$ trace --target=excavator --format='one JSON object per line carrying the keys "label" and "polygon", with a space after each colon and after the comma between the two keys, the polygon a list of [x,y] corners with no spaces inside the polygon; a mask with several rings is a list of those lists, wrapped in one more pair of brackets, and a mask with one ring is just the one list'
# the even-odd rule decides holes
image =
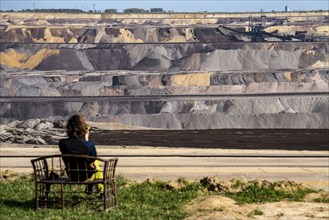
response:
{"label": "excavator", "polygon": [[218,31],[225,35],[225,33],[223,33],[223,29],[226,30],[234,32],[247,37],[251,39],[251,42],[267,42],[266,38],[278,39],[275,41],[281,41],[285,42],[288,41],[306,42],[310,42],[315,41],[313,37],[309,35],[307,35],[307,31],[297,31],[296,30],[295,35],[285,34],[282,35],[277,33],[277,31],[273,32],[266,32],[265,29],[271,26],[283,25],[285,24],[285,20],[279,19],[269,25],[266,25],[266,16],[262,14],[260,21],[260,23],[254,23],[252,17],[249,17],[249,20],[248,31],[243,31],[239,29],[231,28],[223,25],[219,25],[217,29],[218,29]]}

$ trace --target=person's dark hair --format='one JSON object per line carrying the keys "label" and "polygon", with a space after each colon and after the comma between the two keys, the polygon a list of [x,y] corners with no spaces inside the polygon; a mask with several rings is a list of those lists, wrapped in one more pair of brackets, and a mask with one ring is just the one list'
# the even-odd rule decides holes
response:
{"label": "person's dark hair", "polygon": [[66,128],[67,130],[67,134],[70,138],[75,137],[84,138],[86,133],[87,133],[90,128],[87,124],[84,116],[76,114],[77,115],[70,116],[72,117],[68,120]]}

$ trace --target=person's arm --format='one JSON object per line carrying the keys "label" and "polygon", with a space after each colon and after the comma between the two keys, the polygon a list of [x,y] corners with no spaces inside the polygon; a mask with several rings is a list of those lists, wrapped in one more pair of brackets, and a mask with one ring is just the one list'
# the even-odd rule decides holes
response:
{"label": "person's arm", "polygon": [[61,153],[64,154],[65,152],[64,147],[65,149],[65,145],[62,139],[61,141],[60,139],[59,144],[59,148]]}
{"label": "person's arm", "polygon": [[[97,157],[97,153],[95,145],[92,140],[91,142],[90,139],[88,142],[86,139],[81,141],[85,142],[84,143],[86,147],[87,145],[88,151],[88,155],[90,156]],[[94,163],[93,165],[94,160],[89,160],[90,167],[93,168],[94,168]]]}
{"label": "person's arm", "polygon": [[85,135],[85,140],[88,141],[89,141],[90,129],[90,127],[89,127]]}
{"label": "person's arm", "polygon": [[[90,145],[89,146],[89,150],[90,154],[88,155],[96,157],[97,155],[96,147],[95,146],[93,142],[91,141],[89,141]],[[96,167],[94,163],[94,161],[89,165],[94,169],[96,169]]]}
{"label": "person's arm", "polygon": [[90,152],[90,156],[92,156],[97,157],[97,153],[96,148],[93,142],[91,141],[90,140],[91,144],[91,147],[89,148]]}

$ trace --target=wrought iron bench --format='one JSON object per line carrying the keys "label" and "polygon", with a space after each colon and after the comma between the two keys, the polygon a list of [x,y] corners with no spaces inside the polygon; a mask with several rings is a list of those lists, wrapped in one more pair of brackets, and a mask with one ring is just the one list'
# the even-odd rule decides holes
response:
{"label": "wrought iron bench", "polygon": [[[107,159],[107,160],[101,158],[81,155],[62,154],[64,155],[53,155],[40,157],[32,160],[31,161],[34,170],[35,188],[35,205],[36,209],[43,208],[60,208],[64,209],[64,206],[89,208],[94,209],[102,209],[105,211],[118,206],[117,192],[115,178],[115,171],[118,159],[116,158]],[[104,176],[101,178],[90,180],[89,179],[96,171],[90,167],[90,161],[93,161],[97,159],[100,163],[100,171]],[[91,190],[91,189],[98,184],[102,184],[104,187],[104,192],[102,193]]]}

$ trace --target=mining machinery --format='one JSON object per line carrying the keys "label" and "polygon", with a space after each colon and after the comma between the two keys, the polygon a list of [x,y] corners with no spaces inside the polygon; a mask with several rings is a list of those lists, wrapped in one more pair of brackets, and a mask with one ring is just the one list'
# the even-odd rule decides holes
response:
{"label": "mining machinery", "polygon": [[[232,28],[222,25],[218,25],[218,29],[221,33],[221,28],[237,33],[243,35],[250,37],[252,43],[253,42],[266,42],[265,38],[275,38],[282,41],[294,41],[309,42],[313,41],[318,38],[308,35],[307,36],[307,31],[297,31],[296,30],[295,35],[285,34],[281,35],[276,32],[266,32],[265,29],[271,26],[283,25],[285,24],[285,20],[281,19],[275,20],[272,24],[266,25],[266,16],[262,15],[260,19],[260,22],[256,23],[254,23],[253,18],[249,17],[248,31],[243,31],[238,29]],[[315,41],[321,41],[320,37],[319,39]]]}

